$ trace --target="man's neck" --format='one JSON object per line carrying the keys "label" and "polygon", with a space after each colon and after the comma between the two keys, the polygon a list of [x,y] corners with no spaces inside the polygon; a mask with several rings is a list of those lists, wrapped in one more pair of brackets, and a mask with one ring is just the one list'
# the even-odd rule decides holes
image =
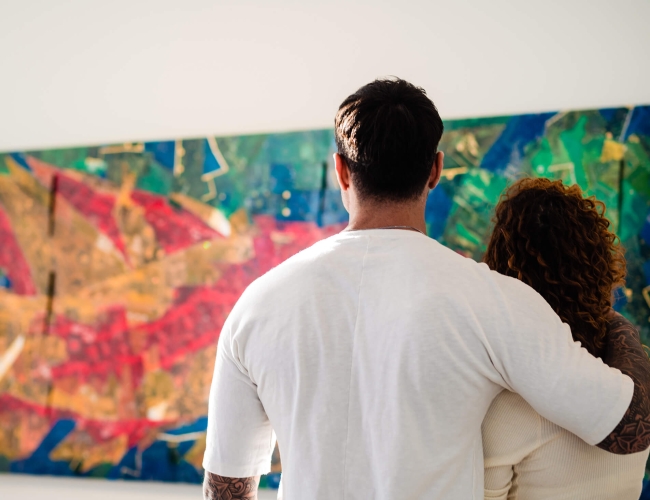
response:
{"label": "man's neck", "polygon": [[426,234],[426,225],[424,215],[424,203],[418,202],[410,203],[365,203],[354,210],[350,210],[350,220],[347,229],[352,230],[373,229],[389,227],[408,227],[416,229]]}

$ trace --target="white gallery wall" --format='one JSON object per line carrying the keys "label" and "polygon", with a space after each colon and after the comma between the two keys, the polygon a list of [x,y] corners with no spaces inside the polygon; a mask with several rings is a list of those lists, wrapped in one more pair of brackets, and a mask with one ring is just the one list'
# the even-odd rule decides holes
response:
{"label": "white gallery wall", "polygon": [[572,108],[584,108],[650,103],[650,0],[367,0],[331,1],[299,0],[19,0],[0,0],[0,150],[62,146],[215,134],[219,135],[329,127],[341,99],[376,76],[397,75],[425,87],[445,118],[451,118]]}

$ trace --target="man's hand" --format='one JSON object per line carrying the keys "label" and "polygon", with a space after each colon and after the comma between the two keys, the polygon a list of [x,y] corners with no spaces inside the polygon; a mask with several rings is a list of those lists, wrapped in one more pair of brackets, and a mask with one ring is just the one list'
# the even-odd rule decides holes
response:
{"label": "man's hand", "polygon": [[257,492],[260,477],[236,478],[223,477],[206,471],[203,486],[204,500],[257,500]]}
{"label": "man's hand", "polygon": [[634,393],[631,403],[622,420],[609,436],[596,446],[613,453],[625,455],[645,451],[650,445],[650,361],[641,344],[639,334],[632,324],[620,315],[615,313],[611,317],[609,325],[607,353],[605,361],[609,366],[614,367],[630,377],[634,383]]}

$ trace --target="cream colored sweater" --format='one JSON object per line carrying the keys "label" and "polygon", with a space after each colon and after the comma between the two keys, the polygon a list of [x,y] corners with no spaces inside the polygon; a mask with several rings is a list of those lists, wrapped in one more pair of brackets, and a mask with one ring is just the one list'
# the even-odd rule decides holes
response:
{"label": "cream colored sweater", "polygon": [[542,417],[518,395],[504,390],[493,402],[487,414],[482,426],[485,464],[485,499],[516,500],[638,500],[641,492],[645,466],[650,451],[625,456],[615,455],[587,444],[576,436]]}

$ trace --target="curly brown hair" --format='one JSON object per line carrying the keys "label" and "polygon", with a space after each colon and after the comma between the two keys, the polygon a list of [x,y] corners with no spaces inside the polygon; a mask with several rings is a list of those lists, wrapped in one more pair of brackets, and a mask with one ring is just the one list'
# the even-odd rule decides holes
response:
{"label": "curly brown hair", "polygon": [[565,186],[562,182],[539,178],[524,178],[506,189],[496,208],[493,231],[484,260],[491,269],[520,280],[532,287],[546,300],[562,320],[570,326],[574,337],[594,356],[603,357],[607,327],[607,316],[612,306],[613,289],[624,283],[626,268],[623,249],[617,236],[609,230],[610,222],[605,216],[605,205],[593,197],[584,197],[579,185]]}

